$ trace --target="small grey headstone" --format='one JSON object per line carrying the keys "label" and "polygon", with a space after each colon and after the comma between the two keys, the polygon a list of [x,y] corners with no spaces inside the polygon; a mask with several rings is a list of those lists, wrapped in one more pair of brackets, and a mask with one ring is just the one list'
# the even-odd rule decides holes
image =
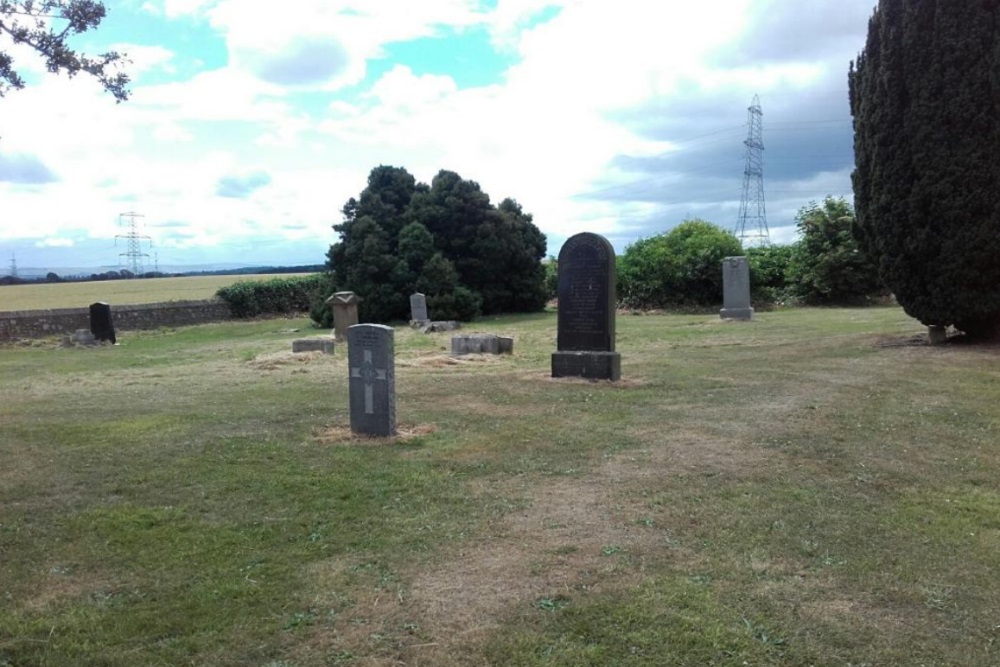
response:
{"label": "small grey headstone", "polygon": [[411,316],[411,322],[422,323],[429,321],[425,295],[421,293],[415,293],[410,296]]}
{"label": "small grey headstone", "polygon": [[350,327],[347,332],[348,342],[349,394],[351,431],[357,434],[387,437],[396,434],[394,354],[394,330],[388,326],[372,324],[361,324]]}
{"label": "small grey headstone", "polygon": [[84,345],[92,345],[96,344],[96,339],[93,333],[88,329],[77,329],[69,338],[70,343],[78,343]]}
{"label": "small grey headstone", "polygon": [[936,345],[945,343],[947,340],[947,326],[932,325],[928,327],[928,331],[929,341],[931,345]]}
{"label": "small grey headstone", "polygon": [[334,336],[336,341],[341,342],[346,341],[347,329],[351,326],[358,324],[359,319],[358,312],[358,304],[363,300],[351,291],[343,291],[334,294],[326,300],[326,304],[332,307],[334,323]]}
{"label": "small grey headstone", "polygon": [[297,339],[292,341],[292,353],[300,353],[318,351],[328,355],[333,355],[335,347],[333,338],[308,338],[304,339]]}
{"label": "small grey headstone", "polygon": [[747,257],[728,257],[723,259],[723,284],[724,304],[720,314],[721,319],[729,319],[748,320],[752,318],[753,310],[750,303],[750,291],[749,266]]}
{"label": "small grey headstone", "polygon": [[102,302],[98,302],[90,305],[89,309],[90,325],[90,330],[97,341],[107,341],[112,344],[116,344],[116,338],[110,304]]}

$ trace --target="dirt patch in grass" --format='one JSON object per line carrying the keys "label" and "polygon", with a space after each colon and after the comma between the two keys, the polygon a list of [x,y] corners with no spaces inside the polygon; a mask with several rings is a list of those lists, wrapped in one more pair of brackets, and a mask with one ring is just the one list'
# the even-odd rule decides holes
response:
{"label": "dirt patch in grass", "polygon": [[395,444],[437,432],[437,427],[432,424],[421,424],[417,425],[397,425],[397,435],[390,437],[380,437],[355,434],[351,431],[349,426],[331,426],[323,429],[314,434],[314,438],[319,444],[326,445],[357,446],[375,446]]}
{"label": "dirt patch in grass", "polygon": [[410,359],[396,360],[396,367],[413,368],[445,368],[466,367],[503,364],[508,358],[498,355],[492,355],[474,354],[457,357],[436,353],[431,355],[421,356]]}
{"label": "dirt patch in grass", "polygon": [[314,351],[301,353],[284,352],[259,355],[247,362],[247,366],[255,370],[264,371],[271,371],[289,367],[303,366],[331,360],[333,359],[332,355],[327,355],[321,352]]}

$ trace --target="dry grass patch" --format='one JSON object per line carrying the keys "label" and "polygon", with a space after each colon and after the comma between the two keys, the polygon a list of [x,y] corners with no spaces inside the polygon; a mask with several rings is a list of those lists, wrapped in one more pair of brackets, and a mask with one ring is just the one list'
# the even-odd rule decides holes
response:
{"label": "dry grass patch", "polygon": [[376,446],[396,444],[435,433],[438,429],[434,424],[422,424],[418,425],[397,425],[397,435],[389,437],[371,436],[353,433],[348,426],[329,426],[315,433],[313,437],[316,442],[323,445],[363,446]]}

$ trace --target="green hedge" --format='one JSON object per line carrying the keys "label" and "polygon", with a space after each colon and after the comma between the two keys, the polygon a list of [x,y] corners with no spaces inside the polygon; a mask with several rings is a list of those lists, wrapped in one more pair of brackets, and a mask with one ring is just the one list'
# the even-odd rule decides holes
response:
{"label": "green hedge", "polygon": [[325,289],[329,281],[325,273],[307,276],[286,278],[277,278],[264,281],[241,281],[217,291],[216,295],[227,304],[233,317],[238,318],[249,318],[268,315],[288,314],[306,312],[310,311],[317,293]]}

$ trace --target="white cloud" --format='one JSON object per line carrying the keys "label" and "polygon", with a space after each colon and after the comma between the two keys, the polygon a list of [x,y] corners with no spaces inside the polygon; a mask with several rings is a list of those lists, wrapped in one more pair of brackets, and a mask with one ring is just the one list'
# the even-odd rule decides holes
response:
{"label": "white cloud", "polygon": [[36,243],[35,246],[41,248],[66,247],[72,247],[75,245],[75,241],[67,238],[53,237],[48,237]]}

